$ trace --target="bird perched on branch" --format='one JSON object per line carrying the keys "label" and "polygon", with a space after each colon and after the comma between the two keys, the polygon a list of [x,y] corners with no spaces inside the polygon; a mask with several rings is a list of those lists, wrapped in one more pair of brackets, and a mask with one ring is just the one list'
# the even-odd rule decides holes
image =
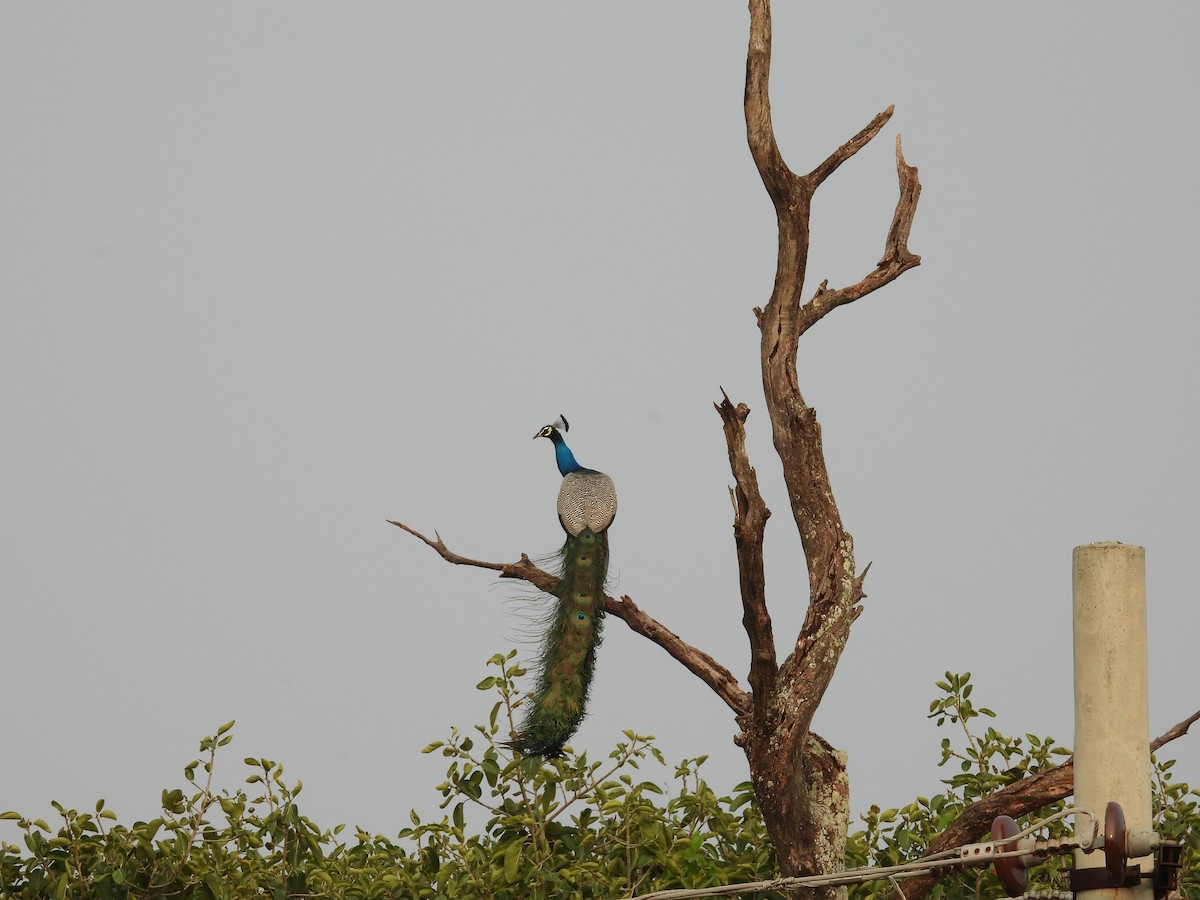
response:
{"label": "bird perched on branch", "polygon": [[583,718],[601,633],[605,582],[609,557],[607,530],[616,516],[616,494],[613,480],[601,472],[580,466],[561,435],[570,429],[567,420],[563,417],[539,430],[534,438],[547,438],[553,443],[557,464],[563,478],[557,501],[558,517],[567,536],[562,549],[560,579],[552,594],[558,599],[542,644],[537,684],[521,729],[508,746],[524,754],[549,758],[561,756],[564,743],[574,734]]}

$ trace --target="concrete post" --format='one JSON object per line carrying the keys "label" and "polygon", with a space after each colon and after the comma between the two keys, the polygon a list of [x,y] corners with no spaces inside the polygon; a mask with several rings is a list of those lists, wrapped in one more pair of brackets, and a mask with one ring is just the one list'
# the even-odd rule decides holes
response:
{"label": "concrete post", "polygon": [[[1122,804],[1129,832],[1152,829],[1149,735],[1147,641],[1146,637],[1145,548],[1109,541],[1075,547],[1073,554],[1073,620],[1075,727],[1075,804],[1094,809],[1101,820],[1101,835],[1106,804],[1111,800]],[[1153,900],[1152,883],[1144,879],[1137,888],[1092,890],[1076,894],[1084,900]],[[1076,868],[1103,867],[1104,854],[1076,852]],[[1153,872],[1153,856],[1128,862],[1140,865],[1144,873]]]}

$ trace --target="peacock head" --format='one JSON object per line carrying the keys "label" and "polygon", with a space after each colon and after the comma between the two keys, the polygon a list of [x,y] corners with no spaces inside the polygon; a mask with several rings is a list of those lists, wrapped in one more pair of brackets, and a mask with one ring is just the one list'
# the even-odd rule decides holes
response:
{"label": "peacock head", "polygon": [[556,462],[560,472],[564,476],[572,472],[578,471],[582,468],[575,459],[560,433],[560,429],[564,432],[569,431],[569,425],[565,417],[560,416],[553,424],[545,426],[534,435],[534,439],[543,437],[551,440],[554,446]]}
{"label": "peacock head", "polygon": [[534,435],[534,439],[541,438],[547,438],[552,440],[557,445],[562,439],[559,431],[565,432],[569,431],[569,424],[563,415],[561,415],[554,423],[545,426]]}

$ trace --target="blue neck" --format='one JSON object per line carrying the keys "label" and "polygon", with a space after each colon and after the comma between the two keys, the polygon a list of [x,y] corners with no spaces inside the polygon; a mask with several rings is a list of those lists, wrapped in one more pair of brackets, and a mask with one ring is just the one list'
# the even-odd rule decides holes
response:
{"label": "blue neck", "polygon": [[560,434],[555,431],[551,436],[555,449],[556,460],[560,473],[564,476],[570,473],[584,468],[578,464],[571,451],[562,438]]}

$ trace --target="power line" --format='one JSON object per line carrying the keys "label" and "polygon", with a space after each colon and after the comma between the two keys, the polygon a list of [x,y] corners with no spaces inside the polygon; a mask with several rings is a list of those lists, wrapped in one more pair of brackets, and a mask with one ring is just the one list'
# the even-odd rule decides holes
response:
{"label": "power line", "polygon": [[[692,889],[669,889],[636,896],[627,900],[690,900],[694,898],[729,896],[756,891],[781,890],[798,887],[820,887],[858,884],[879,880],[890,880],[903,898],[898,883],[899,879],[931,874],[937,870],[965,865],[986,866],[996,860],[1032,856],[1043,858],[1049,855],[1081,849],[1087,852],[1097,848],[1099,833],[1099,820],[1091,809],[1070,806],[1002,840],[966,845],[895,866],[879,867],[859,867],[832,874],[780,878],[766,881]],[[997,850],[998,845],[1010,846],[1053,822],[1072,815],[1086,817],[1091,824],[1090,830],[1077,827],[1075,836],[1052,839],[1010,850]],[[1026,895],[1046,900],[1059,896],[1054,892]]]}

